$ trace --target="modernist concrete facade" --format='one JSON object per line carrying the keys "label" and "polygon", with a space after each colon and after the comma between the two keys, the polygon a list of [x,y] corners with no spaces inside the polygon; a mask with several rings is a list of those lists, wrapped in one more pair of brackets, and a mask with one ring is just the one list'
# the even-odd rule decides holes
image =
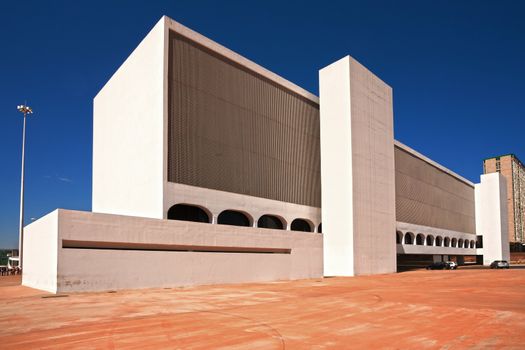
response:
{"label": "modernist concrete facade", "polygon": [[[499,257],[506,233],[500,213],[505,209],[504,180],[484,180],[477,186],[393,138],[392,89],[349,55],[319,71],[320,98],[167,17],[162,18],[94,99],[93,162],[93,213],[58,210],[27,226],[22,284],[52,292],[176,286],[389,273],[396,272],[396,256],[422,254],[436,260],[452,256],[483,255],[486,261]],[[475,247],[479,235],[495,246],[494,250]],[[499,199],[497,207],[486,204]]]}
{"label": "modernist concrete facade", "polygon": [[[276,159],[282,162],[296,161],[295,168],[310,168],[319,174],[319,126],[315,124],[319,109],[317,97],[218,44],[165,17],[153,29],[94,99],[93,176],[93,211],[96,212],[166,219],[170,208],[175,204],[186,203],[202,207],[215,223],[223,210],[241,211],[247,215],[252,226],[264,214],[277,215],[287,227],[297,218],[306,219],[314,232],[320,223],[320,175],[301,178],[292,174],[297,183],[292,194],[283,193],[289,198],[303,189],[303,181],[318,189],[307,200],[283,201],[280,189],[270,185],[278,180],[259,175],[260,168],[250,166],[251,158],[256,158],[256,162],[272,166],[278,175],[291,175],[266,160]],[[303,116],[298,113],[282,118],[267,107],[281,96],[261,98],[256,92],[269,94],[276,91],[296,98],[294,102],[313,109],[313,114]],[[272,90],[241,91],[249,95],[228,96],[229,91],[220,86],[213,89],[219,82],[245,72],[256,83],[267,84]],[[290,143],[289,134],[269,139],[257,139],[257,128],[269,127],[273,133],[281,133],[283,129],[294,129],[294,125],[282,125],[294,117],[307,119],[313,130],[303,125],[304,140],[298,137]],[[220,102],[227,105],[237,105],[238,109],[251,112],[250,119],[270,119],[270,123],[251,125],[251,130],[242,130],[240,121],[225,119],[238,111],[231,109],[219,114]],[[230,188],[251,176],[259,178],[243,187],[248,190]],[[192,75],[173,78],[173,70],[191,71]],[[289,151],[293,146],[308,149],[299,156]],[[266,197],[249,195],[251,191],[266,194]],[[219,71],[210,75],[202,66]],[[225,66],[236,68],[220,75]],[[240,137],[255,144],[240,144]],[[171,139],[180,140],[181,146],[171,144]],[[183,53],[175,52],[174,45],[184,45],[178,49]],[[198,148],[201,152],[197,154],[186,154]],[[183,113],[189,121],[182,119],[176,112]],[[201,158],[208,162],[204,166],[198,162]],[[196,120],[205,116],[208,120]],[[198,183],[205,182],[206,188]],[[178,62],[190,55],[184,62]],[[311,158],[318,158],[309,164]],[[184,107],[189,110],[177,111]],[[196,96],[195,91],[203,93]]]}

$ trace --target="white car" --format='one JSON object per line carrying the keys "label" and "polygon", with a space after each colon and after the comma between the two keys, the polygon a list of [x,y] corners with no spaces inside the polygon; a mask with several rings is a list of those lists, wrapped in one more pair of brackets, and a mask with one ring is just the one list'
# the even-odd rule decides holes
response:
{"label": "white car", "polygon": [[458,266],[456,262],[452,261],[447,261],[448,268],[452,270],[453,269],[457,269]]}

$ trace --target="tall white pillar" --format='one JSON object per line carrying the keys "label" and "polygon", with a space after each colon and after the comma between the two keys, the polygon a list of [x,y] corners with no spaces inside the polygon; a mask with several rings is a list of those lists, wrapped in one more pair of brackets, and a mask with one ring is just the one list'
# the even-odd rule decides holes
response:
{"label": "tall white pillar", "polygon": [[488,265],[495,260],[510,260],[508,233],[507,191],[506,182],[505,178],[499,172],[481,175],[481,182],[475,185],[475,204],[476,234],[483,236],[483,248],[477,250],[483,255],[483,261],[484,265]]}
{"label": "tall white pillar", "polygon": [[322,218],[324,242],[324,276],[351,276],[363,274],[389,273],[396,271],[395,218],[395,186],[392,89],[350,56],[348,56],[322,69],[319,74],[320,80],[321,158]]}

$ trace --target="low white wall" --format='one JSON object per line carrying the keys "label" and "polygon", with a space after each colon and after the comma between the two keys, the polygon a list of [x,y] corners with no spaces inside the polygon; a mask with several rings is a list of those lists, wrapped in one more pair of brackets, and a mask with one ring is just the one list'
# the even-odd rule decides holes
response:
{"label": "low white wall", "polygon": [[[59,210],[58,215],[59,226],[41,225],[37,220],[34,232],[44,235],[58,234],[58,239],[53,241],[58,257],[58,278],[55,292],[96,291],[133,288],[166,287],[227,283],[237,283],[322,277],[322,238],[321,234],[178,221],[153,219],[86,212]],[[279,253],[176,251],[166,251],[165,247],[189,247],[199,250],[203,247],[209,249],[229,247],[239,250],[255,249],[290,250],[289,254]],[[69,242],[76,242],[77,246],[109,246],[118,242],[120,248],[110,249],[88,248],[63,248]],[[32,262],[41,258],[34,254]],[[43,289],[36,283],[32,287]]]}
{"label": "low white wall", "polygon": [[22,278],[22,285],[37,289],[44,290],[53,293],[57,293],[58,237],[58,219],[60,210],[58,209],[30,224],[24,228],[24,262]]}

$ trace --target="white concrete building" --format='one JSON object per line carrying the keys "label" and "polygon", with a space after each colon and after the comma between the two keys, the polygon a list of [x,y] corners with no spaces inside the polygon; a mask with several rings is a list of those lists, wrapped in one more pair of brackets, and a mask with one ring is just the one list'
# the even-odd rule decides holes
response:
{"label": "white concrete building", "polygon": [[[485,261],[506,256],[497,254],[505,244],[505,226],[500,221],[504,203],[488,204],[501,197],[502,182],[483,179],[479,187],[394,139],[393,126],[392,89],[349,55],[319,71],[321,99],[249,60],[164,16],[94,98],[93,159],[93,213],[57,210],[25,227],[23,285],[55,292],[61,292],[280,280],[395,272],[403,257],[423,256],[433,260],[486,254]],[[481,234],[485,247],[475,248]],[[478,221],[478,213],[491,213]]]}

